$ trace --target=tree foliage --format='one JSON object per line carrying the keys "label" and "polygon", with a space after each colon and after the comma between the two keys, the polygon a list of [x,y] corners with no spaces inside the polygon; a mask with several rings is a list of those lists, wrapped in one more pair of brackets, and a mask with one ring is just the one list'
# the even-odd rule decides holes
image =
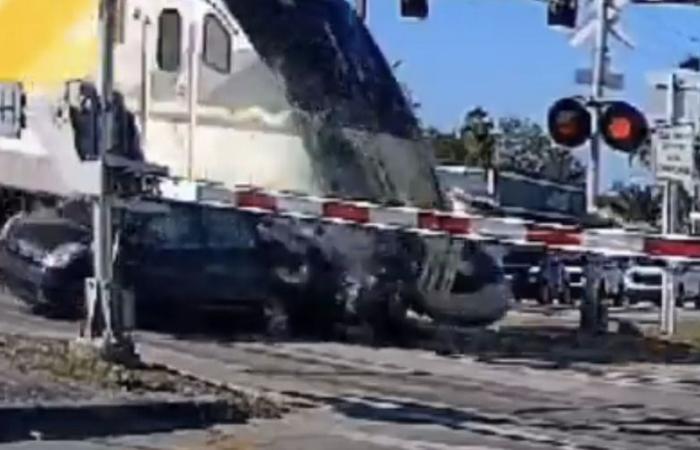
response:
{"label": "tree foliage", "polygon": [[650,224],[655,224],[660,216],[662,204],[662,196],[660,192],[652,186],[628,185],[623,185],[617,182],[613,187],[613,194],[604,195],[599,198],[599,205],[609,209],[617,216],[626,222],[630,223],[637,222],[642,222]]}
{"label": "tree foliage", "polygon": [[433,146],[437,159],[443,163],[460,164],[487,168],[494,167],[526,174],[564,183],[582,184],[585,179],[585,168],[567,149],[554,145],[540,125],[526,119],[515,117],[502,118],[498,122],[498,130],[486,111],[478,107],[468,112],[459,127],[453,132],[444,133],[434,128],[429,128],[423,133]]}

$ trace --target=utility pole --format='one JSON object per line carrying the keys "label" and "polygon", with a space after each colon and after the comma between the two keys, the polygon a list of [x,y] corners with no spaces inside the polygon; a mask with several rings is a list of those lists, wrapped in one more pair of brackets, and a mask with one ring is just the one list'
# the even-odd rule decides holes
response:
{"label": "utility pole", "polygon": [[605,78],[609,61],[608,48],[609,19],[608,14],[609,0],[596,0],[596,30],[593,63],[591,103],[592,103],[593,131],[590,141],[589,163],[587,167],[586,199],[587,213],[596,213],[600,176],[601,131],[598,126],[600,114],[600,103],[605,97]]}
{"label": "utility pole", "polygon": [[359,18],[363,21],[365,21],[367,17],[367,4],[368,0],[355,0],[356,7],[356,11]]}
{"label": "utility pole", "polygon": [[116,26],[117,0],[100,0],[100,11],[101,67],[98,87],[101,101],[99,121],[98,157],[99,177],[99,193],[93,204],[93,252],[94,278],[86,280],[86,321],[80,341],[97,350],[102,358],[123,360],[134,355],[132,342],[121,330],[121,316],[113,284],[113,259],[112,198],[107,163],[108,152],[113,148],[113,139],[114,57],[114,46]]}

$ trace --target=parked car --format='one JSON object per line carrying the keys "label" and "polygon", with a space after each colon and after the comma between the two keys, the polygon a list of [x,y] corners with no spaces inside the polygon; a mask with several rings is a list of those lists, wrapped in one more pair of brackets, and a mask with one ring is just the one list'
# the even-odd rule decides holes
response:
{"label": "parked car", "polygon": [[598,287],[598,291],[602,298],[611,301],[614,306],[622,306],[625,301],[624,295],[625,279],[625,274],[634,260],[634,256],[625,252],[608,252],[605,256],[601,281]]}
{"label": "parked car", "polygon": [[583,256],[575,252],[562,252],[560,255],[561,263],[563,264],[565,273],[564,286],[561,288],[564,293],[564,299],[559,299],[566,303],[572,303],[577,300],[581,300],[583,297],[586,283],[586,279],[584,273],[584,260]]}
{"label": "parked car", "polygon": [[541,304],[551,304],[556,298],[562,303],[569,304],[574,299],[573,295],[580,295],[583,284],[583,272],[574,255],[561,252],[548,250],[543,246],[511,246],[503,258],[503,266],[506,277],[510,284],[513,295],[516,300],[527,299],[534,299]]}
{"label": "parked car", "polygon": [[505,276],[510,286],[514,299],[518,301],[525,299],[538,299],[541,293],[540,287],[539,270],[543,260],[547,257],[545,246],[521,245],[511,245],[506,249],[502,261]]}
{"label": "parked car", "polygon": [[684,304],[689,301],[692,301],[696,309],[700,309],[700,264],[696,262],[687,262],[683,264],[682,263],[678,276],[677,296],[678,294],[680,302]]}
{"label": "parked car", "polygon": [[21,214],[12,217],[5,225],[0,236],[0,275],[4,283],[17,297],[40,310],[50,309],[55,312],[74,314],[82,307],[84,280],[92,271],[91,259],[89,246],[91,241],[90,230],[67,219],[43,212],[25,216]]}
{"label": "parked car", "polygon": [[648,301],[658,306],[661,305],[663,272],[665,265],[664,261],[655,260],[647,258],[636,258],[633,263],[625,272],[623,280],[623,303],[634,304],[644,301]]}

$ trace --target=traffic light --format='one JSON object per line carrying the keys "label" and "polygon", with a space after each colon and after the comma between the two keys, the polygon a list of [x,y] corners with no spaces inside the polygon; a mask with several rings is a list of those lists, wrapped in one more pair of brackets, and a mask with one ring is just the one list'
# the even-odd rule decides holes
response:
{"label": "traffic light", "polygon": [[404,17],[423,19],[427,18],[429,13],[429,9],[428,0],[401,0],[401,16]]}
{"label": "traffic light", "polygon": [[588,140],[592,131],[592,121],[590,113],[581,102],[573,98],[563,98],[554,103],[550,109],[548,115],[548,126],[550,135],[556,144],[567,147],[578,147]]}
{"label": "traffic light", "polygon": [[638,109],[627,103],[619,101],[606,103],[600,117],[599,128],[602,136],[607,145],[614,149],[630,153],[636,151],[643,143],[647,139],[649,132],[647,122],[644,116]]}
{"label": "traffic light", "polygon": [[578,0],[548,0],[548,7],[547,24],[550,26],[555,26],[568,28],[572,29],[576,27],[578,4]]}

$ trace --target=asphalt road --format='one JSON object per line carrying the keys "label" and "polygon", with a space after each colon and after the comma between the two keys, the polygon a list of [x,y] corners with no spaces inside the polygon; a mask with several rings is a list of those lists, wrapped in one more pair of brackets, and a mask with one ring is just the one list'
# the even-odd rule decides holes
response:
{"label": "asphalt road", "polygon": [[[304,342],[272,343],[235,341],[217,336],[138,332],[136,338],[145,357],[167,360],[183,370],[248,388],[283,394],[313,408],[302,408],[281,420],[255,422],[245,425],[134,436],[91,437],[88,429],[82,442],[24,442],[1,447],[5,449],[195,449],[441,449],[575,449],[700,448],[700,368],[696,363],[663,365],[647,362],[595,364],[583,360],[560,367],[540,357],[482,359],[468,353],[457,357],[445,357],[425,349],[380,348],[329,342]],[[26,314],[6,296],[0,296],[0,327],[3,331],[72,337],[78,328],[75,324],[47,320]],[[561,323],[576,322],[575,310],[527,308],[510,316],[507,323],[525,323],[534,318]],[[617,310],[614,314],[639,315],[640,320],[652,320],[654,312]],[[693,317],[699,313],[690,311],[683,316]]]}

